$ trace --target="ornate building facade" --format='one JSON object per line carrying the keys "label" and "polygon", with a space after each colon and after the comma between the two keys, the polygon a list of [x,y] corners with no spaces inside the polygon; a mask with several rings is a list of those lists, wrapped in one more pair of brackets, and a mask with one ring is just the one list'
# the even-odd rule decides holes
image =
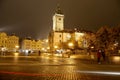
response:
{"label": "ornate building facade", "polygon": [[[49,33],[49,37],[48,37],[50,49],[52,51],[54,51],[58,49],[61,50],[59,49],[71,48],[69,47],[74,48],[87,48],[89,46],[88,39],[87,41],[86,36],[88,36],[89,32],[84,30],[76,30],[78,29],[72,30],[68,30],[66,29],[65,31],[64,26],[64,15],[59,7],[56,9],[54,16],[53,14],[53,28],[51,32]],[[71,45],[68,44],[72,43],[71,44]]]}
{"label": "ornate building facade", "polygon": [[8,36],[6,33],[2,32],[0,34],[0,47],[4,47],[6,50],[12,52],[10,51],[15,52],[17,49],[18,51],[19,45],[19,37],[18,37],[14,35]]}
{"label": "ornate building facade", "polygon": [[22,52],[35,51],[41,50],[42,45],[42,41],[40,40],[33,40],[28,38],[24,38],[26,39],[22,40],[22,42],[21,46]]}

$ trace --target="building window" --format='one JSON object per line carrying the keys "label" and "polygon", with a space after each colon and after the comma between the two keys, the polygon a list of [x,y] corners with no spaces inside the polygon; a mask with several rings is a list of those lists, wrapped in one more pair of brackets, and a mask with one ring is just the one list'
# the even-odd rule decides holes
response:
{"label": "building window", "polygon": [[58,19],[61,20],[61,18]]}
{"label": "building window", "polygon": [[60,35],[59,35],[60,37],[62,36]]}
{"label": "building window", "polygon": [[61,43],[61,40],[58,41]]}
{"label": "building window", "polygon": [[59,32],[61,30],[59,27]]}

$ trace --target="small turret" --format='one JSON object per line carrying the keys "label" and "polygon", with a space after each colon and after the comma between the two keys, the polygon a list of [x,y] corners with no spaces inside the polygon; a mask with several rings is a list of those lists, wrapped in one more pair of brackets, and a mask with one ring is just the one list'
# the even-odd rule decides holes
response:
{"label": "small turret", "polygon": [[59,5],[58,5],[55,11],[56,14],[63,14]]}

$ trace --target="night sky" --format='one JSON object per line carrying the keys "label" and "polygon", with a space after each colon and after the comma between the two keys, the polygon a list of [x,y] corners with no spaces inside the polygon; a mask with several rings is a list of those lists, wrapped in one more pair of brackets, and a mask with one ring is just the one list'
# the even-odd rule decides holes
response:
{"label": "night sky", "polygon": [[65,16],[65,25],[64,25],[66,29],[81,28],[94,31],[98,30],[101,26],[108,25],[112,26],[120,24],[120,0],[0,0],[0,32],[7,32],[8,34],[15,33],[19,36],[22,37],[30,36],[35,39],[40,39],[47,38],[48,34],[52,28],[52,17],[57,6],[59,4]]}

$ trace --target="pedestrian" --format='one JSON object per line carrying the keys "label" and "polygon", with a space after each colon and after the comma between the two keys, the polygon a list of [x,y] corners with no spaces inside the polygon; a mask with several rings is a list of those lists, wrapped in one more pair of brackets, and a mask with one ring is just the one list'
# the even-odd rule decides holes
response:
{"label": "pedestrian", "polygon": [[97,60],[98,64],[101,64],[100,60],[101,58],[101,50],[99,49],[97,53]]}
{"label": "pedestrian", "polygon": [[105,50],[103,48],[101,51],[102,56],[104,61],[106,60]]}
{"label": "pedestrian", "polygon": [[41,51],[39,49],[38,53],[40,57],[41,54]]}
{"label": "pedestrian", "polygon": [[29,49],[28,53],[28,57],[30,55],[31,51]]}

